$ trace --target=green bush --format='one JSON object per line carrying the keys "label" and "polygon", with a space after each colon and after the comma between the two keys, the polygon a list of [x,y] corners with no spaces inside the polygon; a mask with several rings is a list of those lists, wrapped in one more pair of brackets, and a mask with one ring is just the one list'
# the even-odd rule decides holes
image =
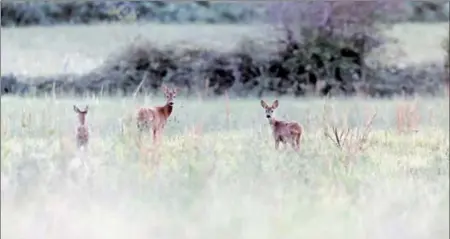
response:
{"label": "green bush", "polygon": [[[226,93],[243,97],[249,96],[280,95],[300,96],[311,95],[353,95],[358,84],[363,83],[367,96],[392,96],[398,94],[409,94],[418,93],[433,94],[442,88],[442,67],[438,68],[430,66],[414,66],[396,70],[380,68],[367,70],[368,77],[355,81],[350,73],[359,70],[358,58],[345,48],[339,48],[328,38],[315,38],[311,43],[304,42],[305,46],[317,47],[329,53],[326,64],[320,61],[325,55],[307,55],[315,49],[303,50],[303,48],[281,49],[277,54],[253,42],[248,42],[236,51],[226,52],[204,49],[182,49],[172,46],[164,48],[155,47],[152,43],[145,40],[137,41],[108,58],[103,65],[86,74],[78,75],[62,75],[39,77],[21,77],[13,74],[1,76],[2,94],[25,94],[29,93],[46,94],[66,94],[125,95],[146,94],[158,92],[162,84],[175,85],[189,95],[222,95]],[[330,77],[336,77],[331,81],[320,77]],[[330,59],[337,56],[341,57],[334,60]]]}
{"label": "green bush", "polygon": [[[327,94],[331,90],[336,90],[355,93],[358,89],[354,87],[358,81],[363,81],[367,72],[364,60],[367,54],[373,49],[389,40],[381,34],[380,21],[389,15],[391,20],[404,15],[403,6],[399,1],[365,1],[355,2],[351,1],[337,2],[283,2],[268,5],[268,12],[273,24],[280,27],[284,34],[280,42],[281,43],[283,59],[289,58],[284,66],[294,77],[302,77],[306,74],[309,82],[313,84],[315,88],[319,87],[322,94]],[[325,82],[320,86],[316,85],[319,81]],[[295,76],[298,72],[302,74]],[[388,26],[387,22],[383,26]]]}

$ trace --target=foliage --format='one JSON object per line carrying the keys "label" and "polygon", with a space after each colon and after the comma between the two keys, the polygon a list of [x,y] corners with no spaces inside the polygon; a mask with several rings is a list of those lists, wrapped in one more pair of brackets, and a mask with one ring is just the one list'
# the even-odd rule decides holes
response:
{"label": "foliage", "polygon": [[[214,95],[222,95],[226,92],[243,97],[250,96],[261,96],[269,94],[301,96],[314,95],[322,96],[341,95],[354,95],[362,83],[365,96],[382,97],[391,96],[399,94],[435,94],[440,92],[442,81],[442,71],[428,66],[421,67],[411,66],[394,72],[389,68],[370,69],[370,77],[357,81],[353,77],[354,73],[348,71],[358,72],[358,57],[341,57],[332,64],[325,65],[319,61],[308,63],[308,58],[304,58],[308,64],[303,65],[298,63],[298,58],[286,54],[286,49],[282,49],[275,54],[262,46],[248,42],[241,48],[228,52],[198,48],[180,48],[169,46],[161,48],[144,39],[138,40],[107,58],[103,64],[84,74],[64,74],[60,75],[31,77],[6,74],[1,76],[2,94],[24,94],[28,93],[47,94],[62,94],[73,93],[77,94],[114,95],[148,94],[158,91],[162,83],[173,84],[185,89],[189,95],[201,92]],[[334,72],[337,80],[323,80],[318,77],[328,76]],[[327,45],[325,41],[321,46],[328,49],[334,49],[332,45]],[[297,49],[289,52],[295,54],[303,49]],[[340,54],[348,54],[348,51],[336,51]],[[319,73],[317,78],[314,73]]]}
{"label": "foliage", "polygon": [[380,20],[388,16],[396,15],[402,15],[403,9],[401,0],[356,1],[345,1],[315,1],[274,3],[269,5],[269,15],[272,22],[277,25],[281,25],[286,34],[286,40],[291,40],[297,42],[308,41],[312,37],[329,37],[342,40],[336,44],[344,44],[348,41],[364,40],[368,51],[379,44],[382,39],[379,26]]}
{"label": "foliage", "polygon": [[323,1],[281,2],[268,5],[269,20],[284,33],[281,42],[284,57],[295,63],[285,67],[291,72],[298,72],[299,67],[305,68],[309,77],[314,83],[319,80],[325,80],[327,84],[345,91],[354,92],[358,90],[353,87],[355,81],[365,81],[366,67],[364,59],[370,51],[389,40],[381,33],[382,27],[387,27],[387,20],[382,26],[380,19],[396,14],[402,16],[402,0],[380,0],[378,1]]}
{"label": "foliage", "polygon": [[[129,22],[140,21],[152,21],[168,23],[204,22],[211,23],[241,23],[255,21],[261,21],[266,15],[264,4],[252,2],[238,3],[218,3],[205,1],[185,2],[145,1],[98,1],[68,2],[10,2],[1,2],[1,27],[10,26],[44,25],[65,24],[70,23],[79,24],[115,21]],[[401,16],[393,16],[384,14],[384,20],[389,19],[393,19],[419,21],[448,21],[449,17],[449,4],[444,2],[416,1],[405,1],[406,13]]]}
{"label": "foliage", "polygon": [[189,2],[179,2],[181,3],[158,1],[86,1],[84,2],[63,2],[59,3],[43,2],[23,2],[15,3],[9,2],[0,4],[2,9],[1,22],[1,26],[50,25],[64,23],[84,24],[88,23],[116,21],[129,22],[141,21],[174,22],[188,22],[227,23],[247,22],[258,20],[263,14],[258,4],[224,3],[217,3],[211,4],[205,1]]}

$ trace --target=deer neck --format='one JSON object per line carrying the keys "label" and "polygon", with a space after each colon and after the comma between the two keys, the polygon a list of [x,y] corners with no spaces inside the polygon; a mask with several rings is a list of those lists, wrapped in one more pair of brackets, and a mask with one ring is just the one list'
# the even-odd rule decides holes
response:
{"label": "deer neck", "polygon": [[85,118],[83,117],[79,117],[79,121],[81,126],[84,126],[85,124]]}
{"label": "deer neck", "polygon": [[274,127],[277,121],[275,118],[272,117],[268,119],[269,123],[272,127]]}
{"label": "deer neck", "polygon": [[172,104],[170,103],[166,103],[163,108],[164,114],[168,117],[170,116],[173,110],[173,102]]}

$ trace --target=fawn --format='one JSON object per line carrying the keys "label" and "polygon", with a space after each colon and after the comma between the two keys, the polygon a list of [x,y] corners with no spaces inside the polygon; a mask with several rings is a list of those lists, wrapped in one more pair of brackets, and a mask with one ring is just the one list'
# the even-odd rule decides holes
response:
{"label": "fawn", "polygon": [[294,149],[294,150],[298,151],[300,148],[300,140],[303,130],[301,126],[296,122],[289,122],[278,120],[272,117],[273,112],[277,108],[279,104],[278,100],[275,100],[271,106],[268,106],[264,100],[261,100],[261,105],[265,110],[266,116],[272,128],[272,131],[275,142],[275,149],[279,149],[279,143],[281,142],[285,145],[289,141]]}
{"label": "fawn", "polygon": [[151,108],[143,108],[139,109],[137,119],[137,126],[139,131],[148,130],[152,127],[153,137],[154,142],[158,136],[161,134],[164,127],[173,110],[173,101],[175,98],[177,93],[177,89],[170,89],[163,84],[162,89],[166,98],[166,104],[162,106],[159,106]]}
{"label": "fawn", "polygon": [[85,125],[86,117],[87,112],[88,114],[88,107],[87,105],[83,111],[78,108],[78,107],[74,105],[73,108],[76,113],[77,113],[79,121],[79,126],[77,127],[76,138],[78,148],[84,147],[88,144],[89,138],[89,134],[87,125]]}

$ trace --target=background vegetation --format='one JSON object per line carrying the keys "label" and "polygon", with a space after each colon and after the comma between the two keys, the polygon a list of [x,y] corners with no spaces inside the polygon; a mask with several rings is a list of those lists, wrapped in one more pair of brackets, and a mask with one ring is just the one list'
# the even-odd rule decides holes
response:
{"label": "background vegetation", "polygon": [[[260,3],[211,3],[207,1],[179,2],[149,1],[97,1],[95,2],[82,2],[78,3],[70,2],[53,3],[49,2],[3,2],[1,9],[2,13],[1,20],[1,26],[20,26],[65,24],[69,23],[76,24],[82,24],[109,21],[122,21],[126,22],[135,21],[154,21],[168,23],[240,23],[260,21],[266,17],[266,7]],[[404,1],[407,9],[402,18],[409,21],[445,21],[449,19],[449,2]]]}
{"label": "background vegetation", "polygon": [[[2,93],[37,93],[114,94],[120,93],[125,95],[155,91],[164,82],[177,85],[191,93],[205,87],[218,96],[227,92],[242,96],[271,94],[300,96],[311,95],[349,95],[362,94],[381,97],[402,94],[440,94],[446,74],[442,56],[439,61],[408,65],[398,59],[399,49],[385,49],[394,65],[383,64],[387,59],[378,57],[380,49],[399,39],[391,39],[386,34],[393,24],[420,19],[419,15],[434,11],[448,7],[447,3],[416,2],[411,3],[400,0],[378,0],[380,1],[354,3],[350,1],[310,3],[225,3],[211,4],[207,2],[177,3],[149,2],[122,2],[46,3],[3,3],[2,24],[19,26],[33,24],[84,23],[102,21],[141,22],[145,20],[166,21],[161,19],[171,18],[166,22],[203,22],[254,23],[247,29],[246,38],[232,39],[239,46],[225,52],[213,48],[180,46],[157,46],[147,39],[135,40],[125,47],[120,47],[94,69],[81,75],[65,74],[61,75],[24,77],[17,73],[2,74]],[[202,14],[218,17],[215,21],[204,20]],[[445,17],[436,13],[435,21],[449,21]],[[444,23],[440,32],[447,30]],[[255,32],[264,29],[264,35]],[[182,32],[181,28],[172,31]]]}

